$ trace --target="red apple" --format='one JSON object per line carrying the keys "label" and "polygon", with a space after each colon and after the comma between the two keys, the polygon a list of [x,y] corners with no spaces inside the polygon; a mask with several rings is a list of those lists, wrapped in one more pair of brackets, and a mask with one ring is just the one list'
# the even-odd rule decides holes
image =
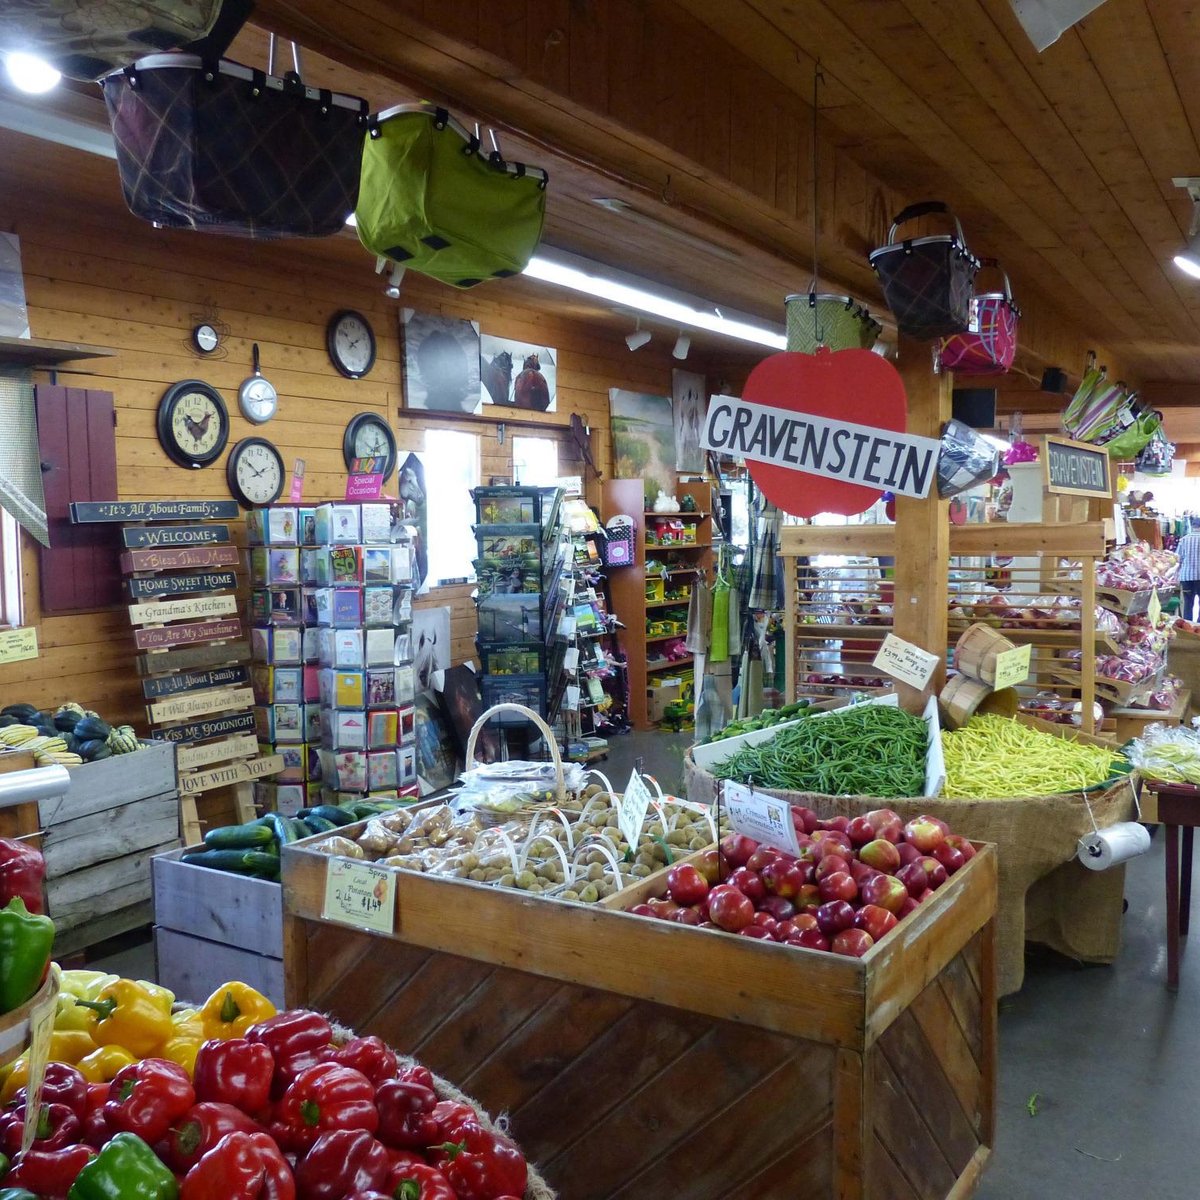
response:
{"label": "red apple", "polygon": [[818,819],[814,811],[804,806],[792,806],[793,824],[796,825],[796,817],[800,818],[801,826],[807,834],[811,835],[817,828]]}
{"label": "red apple", "polygon": [[823,904],[816,910],[815,915],[821,932],[829,937],[852,926],[854,921],[854,910],[848,902],[841,900],[835,900]]}
{"label": "red apple", "polygon": [[904,839],[913,845],[923,854],[929,854],[939,844],[944,840],[945,834],[939,824],[932,818],[925,816],[918,816],[907,823],[904,827]]}
{"label": "red apple", "polygon": [[760,911],[768,913],[779,921],[788,920],[796,914],[797,909],[793,900],[777,895],[771,895],[762,900],[759,905]]}
{"label": "red apple", "polygon": [[876,839],[875,829],[865,816],[859,816],[851,820],[847,831],[853,845],[858,847]]}
{"label": "red apple", "polygon": [[722,861],[722,854],[714,847],[710,847],[701,852],[695,862],[696,868],[710,886],[719,882],[722,875],[721,865]]}
{"label": "red apple", "polygon": [[763,884],[769,893],[789,899],[798,896],[802,887],[806,885],[805,873],[795,861],[781,859],[764,867],[761,874]]}
{"label": "red apple", "polygon": [[928,877],[925,870],[917,860],[904,866],[896,873],[896,877],[904,884],[910,896],[916,900],[928,887]]}
{"label": "red apple", "polygon": [[647,903],[639,903],[626,910],[633,915],[652,917],[655,916],[654,910]]}
{"label": "red apple", "polygon": [[751,856],[758,848],[758,843],[742,834],[730,833],[720,840],[720,850],[733,868],[745,865]]}
{"label": "red apple", "polygon": [[721,928],[711,921],[703,921],[698,928],[712,930],[718,930]]}
{"label": "red apple", "polygon": [[932,851],[932,857],[943,866],[948,874],[952,875],[965,866],[966,860],[961,851],[943,841],[934,847]]}
{"label": "red apple", "polygon": [[897,915],[899,919],[903,919],[919,906],[919,901],[910,895],[900,907]]}
{"label": "red apple", "polygon": [[866,882],[862,889],[862,899],[864,904],[876,905],[897,913],[905,898],[910,895],[906,887],[896,876],[881,875]]}
{"label": "red apple", "polygon": [[736,888],[728,885],[719,885],[710,891],[708,898],[710,919],[722,929],[732,932],[736,932],[751,924],[754,916],[754,907],[750,899]]}
{"label": "red apple", "polygon": [[819,887],[814,884],[804,884],[794,899],[794,903],[799,911],[814,911],[822,903],[819,892]]}
{"label": "red apple", "polygon": [[663,918],[667,918],[681,906],[672,901],[664,898],[652,898],[646,902],[656,917]]}
{"label": "red apple", "polygon": [[924,856],[917,862],[926,873],[926,889],[935,890],[943,885],[948,877],[947,869],[937,857]]}
{"label": "red apple", "polygon": [[814,882],[820,883],[825,877],[836,872],[846,872],[850,869],[848,859],[839,855],[829,854],[822,858],[817,864],[814,871]]}
{"label": "red apple", "polygon": [[903,831],[903,820],[894,810],[886,809],[871,810],[865,814],[865,818],[871,825],[877,837],[881,837],[894,842],[900,842]]}
{"label": "red apple", "polygon": [[901,842],[897,844],[897,850],[900,856],[902,865],[907,865],[918,860],[921,856],[921,852],[914,846],[907,842]]}
{"label": "red apple", "polygon": [[843,815],[836,815],[818,822],[817,829],[832,830],[846,833],[850,825],[850,819]]}
{"label": "red apple", "polygon": [[772,847],[760,845],[750,857],[745,864],[749,870],[758,872],[769,863],[773,862],[783,857],[782,852]]}
{"label": "red apple", "polygon": [[766,896],[766,890],[762,880],[758,873],[748,867],[739,867],[726,879],[726,884],[735,887],[757,904]]}
{"label": "red apple", "polygon": [[805,948],[829,952],[830,948],[829,939],[818,929],[813,928],[802,930],[788,939],[787,944]]}
{"label": "red apple", "polygon": [[771,929],[772,935],[777,942],[785,942],[790,937],[798,933],[799,929],[792,920],[784,920],[775,923]]}
{"label": "red apple", "polygon": [[802,932],[807,929],[815,930],[819,930],[819,924],[814,914],[810,912],[803,912],[796,915],[790,922],[797,930]]}
{"label": "red apple", "polygon": [[866,905],[856,913],[855,923],[857,927],[865,931],[876,941],[882,937],[899,922],[897,914],[875,905]]}
{"label": "red apple", "polygon": [[682,905],[690,905],[698,903],[709,891],[709,883],[694,864],[680,863],[671,867],[666,876],[667,891],[670,898]]}
{"label": "red apple", "polygon": [[684,907],[677,910],[670,918],[677,923],[685,925],[698,926],[702,923],[704,919],[699,909],[695,907]]}
{"label": "red apple", "polygon": [[861,861],[881,872],[891,874],[896,872],[901,865],[900,855],[896,845],[884,838],[877,838],[861,848],[858,853]]}
{"label": "red apple", "polygon": [[826,830],[818,829],[812,836],[813,845],[817,845],[822,849],[817,859],[826,854],[838,854],[848,858],[853,853],[849,835],[838,830]]}
{"label": "red apple", "polygon": [[853,957],[861,957],[874,945],[874,940],[870,934],[863,930],[855,928],[850,928],[837,933],[832,940],[831,949],[835,953]]}
{"label": "red apple", "polygon": [[761,926],[757,926],[752,924],[737,931],[738,935],[761,940],[774,940],[771,931]]}
{"label": "red apple", "polygon": [[881,872],[865,863],[855,859],[850,862],[848,866],[848,872],[860,886],[867,879]]}
{"label": "red apple", "polygon": [[767,912],[759,910],[755,913],[751,923],[769,928],[778,923],[776,918]]}
{"label": "red apple", "polygon": [[964,861],[970,861],[977,853],[976,849],[969,839],[962,835],[950,833],[946,835],[944,842],[958,850],[963,855]]}
{"label": "red apple", "polygon": [[826,902],[837,900],[853,901],[857,898],[859,891],[858,886],[850,875],[843,871],[838,871],[823,878],[818,885],[821,898]]}

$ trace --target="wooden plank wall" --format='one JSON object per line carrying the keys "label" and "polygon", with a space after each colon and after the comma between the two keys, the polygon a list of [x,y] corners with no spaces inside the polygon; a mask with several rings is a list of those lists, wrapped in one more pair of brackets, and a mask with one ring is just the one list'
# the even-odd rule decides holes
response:
{"label": "wooden plank wall", "polygon": [[[203,471],[187,472],[169,462],[155,438],[155,409],[167,384],[184,378],[201,377],[220,389],[232,414],[231,442],[257,431],[278,444],[289,466],[297,456],[307,460],[306,499],[339,498],[344,487],[342,436],[348,418],[365,409],[387,414],[403,447],[420,448],[428,417],[408,415],[403,408],[398,317],[399,305],[479,320],[485,331],[559,348],[557,413],[535,415],[530,433],[561,432],[575,411],[591,425],[598,464],[606,471],[610,460],[607,392],[610,385],[670,394],[671,339],[662,337],[634,355],[626,349],[623,327],[570,318],[571,300],[520,279],[462,294],[411,274],[405,279],[403,301],[388,300],[365,252],[347,237],[316,243],[263,243],[156,230],[122,212],[73,203],[66,190],[46,186],[2,195],[0,226],[20,235],[33,335],[115,347],[118,356],[81,363],[80,372],[58,373],[60,384],[112,391],[116,398],[119,499],[227,495],[224,460]],[[27,546],[24,553],[26,622],[39,626],[41,653],[38,659],[0,667],[0,696],[46,705],[73,698],[146,729],[128,621],[123,608],[40,619],[36,554]],[[325,326],[333,311],[350,306],[369,314],[379,342],[379,358],[371,374],[361,382],[344,379],[331,367],[325,349]],[[277,417],[258,431],[237,413],[236,388],[250,372],[252,342],[259,341],[263,369],[282,395]],[[503,410],[509,436],[500,445],[494,420],[454,421],[481,435],[482,477],[511,475],[511,437],[523,415]],[[468,586],[436,589],[418,603],[452,606],[455,662],[473,655],[474,618]],[[215,319],[230,330],[218,354],[204,359],[190,349],[189,332],[200,319]]]}

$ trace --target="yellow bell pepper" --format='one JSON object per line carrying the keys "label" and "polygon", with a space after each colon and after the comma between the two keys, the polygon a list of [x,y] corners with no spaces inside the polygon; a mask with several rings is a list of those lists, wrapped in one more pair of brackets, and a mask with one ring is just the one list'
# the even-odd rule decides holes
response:
{"label": "yellow bell pepper", "polygon": [[[56,1032],[50,1038],[48,1061],[75,1065],[84,1057],[97,1049],[89,1035],[78,1031]],[[4,1070],[4,1083],[0,1090],[0,1104],[7,1104],[19,1089],[27,1085],[29,1066],[27,1057],[22,1055]]]}
{"label": "yellow bell pepper", "polygon": [[128,1050],[118,1045],[108,1044],[102,1046],[81,1060],[76,1064],[77,1068],[90,1083],[99,1083],[110,1082],[120,1070],[127,1066],[137,1062],[138,1058]]}
{"label": "yellow bell pepper", "polygon": [[116,982],[119,976],[98,971],[76,970],[61,971],[61,990],[77,999],[94,1000],[104,988]]}
{"label": "yellow bell pepper", "polygon": [[89,1010],[78,1005],[76,1000],[83,998],[66,991],[60,991],[56,1004],[56,1010],[54,1020],[54,1029],[61,1032],[76,1031],[86,1032],[90,1025]]}
{"label": "yellow bell pepper", "polygon": [[120,1046],[131,1052],[137,1059],[154,1055],[172,1035],[169,992],[158,988],[159,994],[152,993],[144,985],[132,980],[120,979],[115,983],[103,988],[95,1001],[78,1001],[79,1006],[89,1009],[88,1031],[98,1046]]}
{"label": "yellow bell pepper", "polygon": [[275,1015],[277,1010],[271,1001],[249,985],[236,981],[227,983],[216,989],[206,1001],[200,1011],[205,1039],[226,1040],[243,1037],[250,1027]]}
{"label": "yellow bell pepper", "polygon": [[168,989],[150,981],[140,979],[135,981],[142,988],[165,1005],[169,1013],[176,1001],[176,995]]}
{"label": "yellow bell pepper", "polygon": [[194,1074],[195,1060],[200,1046],[205,1039],[202,1020],[198,1009],[189,1008],[173,1014],[171,1018],[172,1034],[162,1049],[159,1056],[177,1063],[185,1068],[190,1076]]}

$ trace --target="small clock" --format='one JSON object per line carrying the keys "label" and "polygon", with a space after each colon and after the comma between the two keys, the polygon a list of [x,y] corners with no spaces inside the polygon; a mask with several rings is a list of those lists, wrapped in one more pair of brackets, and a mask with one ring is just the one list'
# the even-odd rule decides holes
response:
{"label": "small clock", "polygon": [[241,439],[230,453],[227,464],[227,481],[231,493],[243,507],[251,508],[269,505],[278,499],[284,487],[285,469],[282,455],[269,440],[259,437]]}
{"label": "small clock", "polygon": [[229,435],[229,415],[224,401],[216,389],[200,380],[184,380],[170,386],[160,401],[157,412],[157,435],[164,450],[173,461],[185,467],[202,468],[214,462],[225,449]]}
{"label": "small clock", "polygon": [[376,356],[376,343],[373,331],[366,317],[354,310],[343,310],[334,314],[327,327],[327,349],[332,362],[338,371],[349,378],[355,379],[363,377],[372,369]]}
{"label": "small clock", "polygon": [[219,336],[217,331],[211,324],[203,323],[196,326],[192,332],[192,343],[197,352],[204,354],[210,354],[217,349],[219,342]]}
{"label": "small clock", "polygon": [[351,468],[354,458],[383,457],[385,462],[382,474],[384,482],[393,474],[397,459],[397,445],[395,437],[385,418],[374,412],[364,412],[352,417],[346,428],[343,443],[343,454],[347,469]]}

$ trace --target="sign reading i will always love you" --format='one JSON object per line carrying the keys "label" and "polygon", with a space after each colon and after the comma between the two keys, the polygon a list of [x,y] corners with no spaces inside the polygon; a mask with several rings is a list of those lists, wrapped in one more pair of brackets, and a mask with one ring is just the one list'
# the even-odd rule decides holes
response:
{"label": "sign reading i will always love you", "polygon": [[753,369],[741,397],[715,396],[711,399],[701,440],[704,448],[746,459],[755,482],[771,502],[791,514],[808,518],[822,511],[848,515],[866,510],[885,492],[922,499],[935,484],[940,443],[935,439],[906,434],[907,399],[900,376],[890,362],[868,351],[853,350],[833,352],[822,350],[815,354],[783,353],[770,356]]}

